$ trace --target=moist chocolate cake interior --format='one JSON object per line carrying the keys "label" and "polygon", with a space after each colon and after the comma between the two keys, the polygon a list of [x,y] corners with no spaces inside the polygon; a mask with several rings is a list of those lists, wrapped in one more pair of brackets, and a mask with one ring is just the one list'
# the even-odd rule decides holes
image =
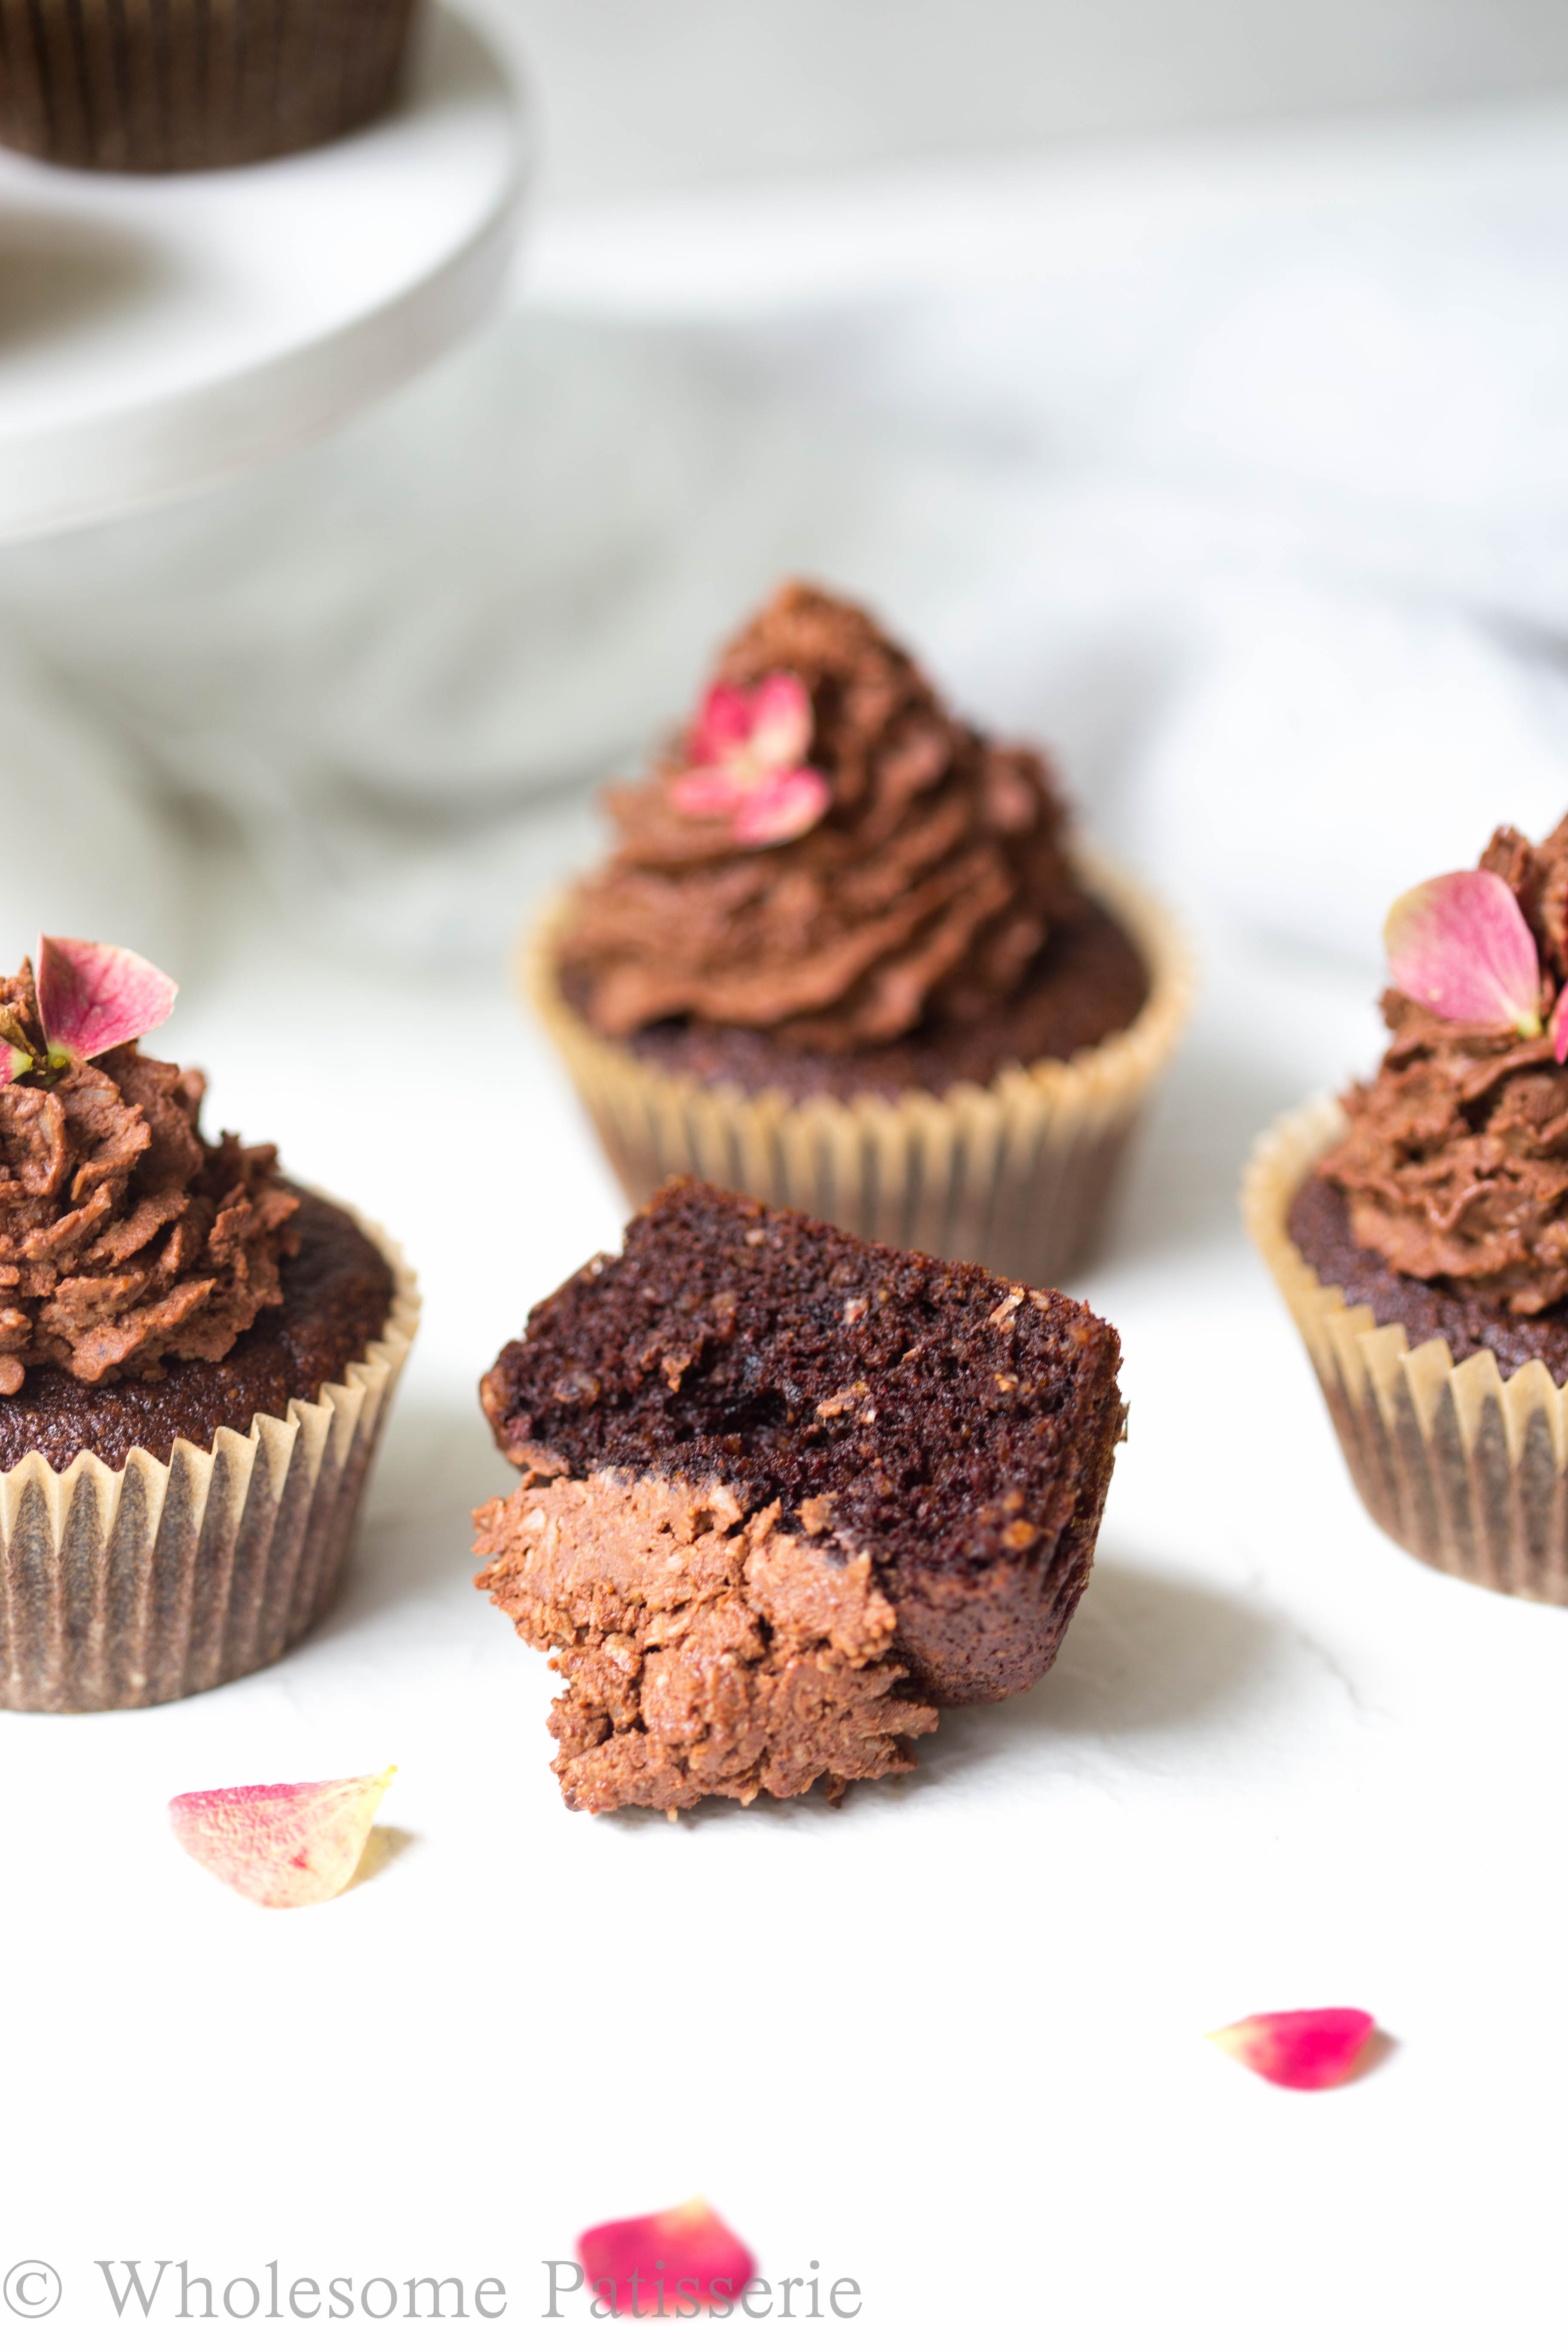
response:
{"label": "moist chocolate cake interior", "polygon": [[879,1585],[899,1612],[898,1644],[924,1696],[941,1701],[999,1696],[1028,1685],[1048,1663],[1085,1579],[1122,1417],[1116,1332],[1074,1300],[999,1281],[981,1269],[870,1244],[806,1217],[678,1178],[630,1224],[623,1255],[595,1259],[532,1313],[525,1337],[507,1346],[481,1387],[485,1407],[508,1457],[542,1477],[613,1470],[727,1489],[748,1512],[777,1501],[781,1530],[830,1531],[847,1552],[868,1552]]}

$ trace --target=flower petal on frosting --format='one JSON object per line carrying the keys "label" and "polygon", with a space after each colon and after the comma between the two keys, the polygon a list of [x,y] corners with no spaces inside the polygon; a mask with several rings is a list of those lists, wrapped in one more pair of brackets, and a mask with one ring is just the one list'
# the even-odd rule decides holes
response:
{"label": "flower petal on frosting", "polygon": [[721,763],[745,747],[751,732],[751,697],[741,689],[719,681],[710,688],[689,733],[688,748],[691,759],[700,766]]}
{"label": "flower petal on frosting", "polygon": [[1560,1065],[1568,1062],[1568,987],[1564,987],[1559,995],[1551,1021],[1550,1038],[1554,1057]]}
{"label": "flower petal on frosting", "polygon": [[1444,1018],[1513,1027],[1524,1037],[1540,1034],[1540,964],[1534,940],[1512,892],[1500,876],[1481,868],[1439,876],[1404,894],[1391,908],[1384,928],[1384,940],[1394,983],[1404,994]]}
{"label": "flower petal on frosting", "polygon": [[1206,2036],[1228,2055],[1272,2083],[1293,2089],[1316,2090],[1337,2086],[1350,2077],[1376,2023],[1371,2013],[1357,2008],[1257,2013]]}
{"label": "flower petal on frosting", "polygon": [[810,697],[801,680],[789,671],[775,671],[750,690],[718,682],[709,690],[689,738],[689,750],[695,765],[740,765],[753,770],[795,766],[808,751],[815,722]]}
{"label": "flower petal on frosting", "polygon": [[748,789],[743,781],[731,772],[722,768],[710,767],[689,770],[672,779],[668,788],[669,802],[682,814],[695,816],[728,815],[739,805]]}
{"label": "flower petal on frosting", "polygon": [[174,1835],[186,1853],[235,1891],[264,1907],[297,1907],[327,1900],[342,1892],[358,1867],[377,1809],[395,1767],[376,1775],[299,1784],[272,1784],[191,1792],[174,1798],[169,1810]]}
{"label": "flower petal on frosting", "polygon": [[7,1085],[34,1066],[36,1056],[6,1040],[0,1040],[0,1086]]}
{"label": "flower petal on frosting", "polygon": [[601,2224],[584,2232],[576,2245],[588,2286],[617,2315],[679,2315],[677,2294],[702,2307],[718,2296],[734,2302],[755,2273],[754,2256],[704,2200],[698,2198],[663,2212]]}
{"label": "flower petal on frosting", "polygon": [[769,775],[741,798],[731,829],[737,844],[748,847],[773,845],[801,837],[817,824],[830,804],[831,793],[826,780],[812,769],[801,769]]}
{"label": "flower petal on frosting", "polygon": [[763,769],[793,769],[804,760],[810,747],[815,721],[810,697],[800,679],[788,671],[772,672],[754,691],[752,700],[749,753]]}
{"label": "flower petal on frosting", "polygon": [[87,1060],[149,1033],[169,1018],[178,985],[145,959],[125,949],[64,937],[39,937],[35,974],[39,1013],[50,1048],[67,1048]]}

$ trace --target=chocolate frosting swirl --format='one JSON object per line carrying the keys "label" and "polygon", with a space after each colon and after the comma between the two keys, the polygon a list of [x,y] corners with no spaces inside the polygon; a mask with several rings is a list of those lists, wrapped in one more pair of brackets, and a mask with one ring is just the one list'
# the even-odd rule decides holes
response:
{"label": "chocolate frosting swirl", "polygon": [[804,835],[778,845],[739,849],[722,819],[682,813],[668,786],[693,763],[689,736],[673,744],[647,781],[606,795],[619,839],[612,859],[576,893],[559,960],[570,992],[601,1033],[619,1037],[678,1014],[768,1031],[793,1045],[830,1052],[904,1036],[927,1018],[978,1019],[1017,990],[1055,923],[1081,918],[1088,902],[1071,873],[1062,841],[1063,811],[1044,761],[1032,750],[992,743],[945,712],[923,675],[864,612],[803,583],[787,583],[721,657],[720,680],[744,689],[782,670],[798,679],[811,697],[812,737],[806,759],[832,788],[826,814]]}
{"label": "chocolate frosting swirl", "polygon": [[276,1149],[246,1145],[226,1132],[215,1146],[202,1139],[197,1123],[205,1078],[123,1045],[89,1062],[72,1055],[64,1069],[50,1070],[29,963],[17,977],[0,980],[0,1004],[34,1047],[40,1069],[0,1087],[0,1394],[16,1393],[29,1364],[58,1364],[89,1385],[133,1375],[157,1378],[164,1357],[219,1360],[263,1307],[280,1303],[279,1257],[292,1253],[297,1196],[275,1180]]}
{"label": "chocolate frosting swirl", "polygon": [[[1350,1129],[1320,1167],[1348,1196],[1352,1238],[1400,1273],[1443,1285],[1458,1297],[1489,1300],[1516,1314],[1535,1315],[1568,1296],[1568,1070],[1557,1066],[1548,1034],[1522,1041],[1514,1029],[1490,1029],[1438,1017],[1392,989],[1382,999],[1392,1041],[1372,1084],[1352,1086],[1343,1098]],[[1510,827],[1499,829],[1479,863],[1508,882],[1535,938],[1542,971],[1545,1009],[1568,978],[1568,818],[1537,848]]]}

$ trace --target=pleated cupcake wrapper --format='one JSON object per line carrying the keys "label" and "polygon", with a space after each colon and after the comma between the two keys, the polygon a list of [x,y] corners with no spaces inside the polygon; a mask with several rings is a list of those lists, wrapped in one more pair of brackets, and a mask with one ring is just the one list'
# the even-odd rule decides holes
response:
{"label": "pleated cupcake wrapper", "polygon": [[200,169],[253,162],[322,143],[374,118],[395,95],[416,0],[0,0],[0,141],[47,160],[74,166],[134,172]]}
{"label": "pleated cupcake wrapper", "polygon": [[1076,860],[1088,886],[1135,939],[1152,974],[1149,999],[1127,1031],[1071,1058],[1007,1070],[987,1086],[961,1084],[940,1096],[912,1089],[895,1100],[868,1095],[794,1102],[776,1089],[754,1095],[660,1070],[595,1034],[563,999],[555,974],[567,904],[551,908],[523,949],[523,982],[561,1051],[632,1206],[638,1206],[670,1175],[686,1171],[776,1205],[791,1205],[870,1239],[982,1266],[1032,1286],[1058,1285],[1092,1251],[1129,1137],[1152,1085],[1172,1055],[1188,1017],[1194,986],[1189,952],[1174,924],[1150,897],[1100,859],[1081,852]]}
{"label": "pleated cupcake wrapper", "polygon": [[208,1448],[176,1440],[168,1467],[137,1447],[118,1472],[89,1452],[58,1473],[36,1453],[0,1478],[0,1706],[25,1711],[76,1712],[149,1706],[219,1685],[274,1662],[320,1620],[335,1596],[372,1456],[418,1322],[418,1288],[397,1247],[370,1222],[356,1220],[395,1271],[394,1306],[382,1335],[311,1402],[292,1399],[282,1418],[258,1413],[247,1434],[223,1428]]}
{"label": "pleated cupcake wrapper", "polygon": [[1326,1097],[1289,1112],[1259,1139],[1243,1181],[1242,1208],[1248,1232],[1279,1286],[1310,1355],[1358,1493],[1379,1527],[1426,1564],[1493,1590],[1568,1605],[1568,1394],[1537,1359],[1504,1381],[1489,1349],[1454,1364],[1447,1340],[1436,1337],[1412,1349],[1402,1324],[1378,1324],[1368,1305],[1346,1307],[1340,1288],[1321,1283],[1289,1235],[1289,1205],[1306,1175],[1345,1130],[1344,1113]]}

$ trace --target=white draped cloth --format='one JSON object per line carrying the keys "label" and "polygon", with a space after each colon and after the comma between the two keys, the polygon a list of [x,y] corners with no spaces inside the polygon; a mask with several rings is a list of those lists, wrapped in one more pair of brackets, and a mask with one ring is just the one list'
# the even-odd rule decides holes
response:
{"label": "white draped cloth", "polygon": [[[974,714],[1054,741],[1092,824],[1184,890],[1249,927],[1365,961],[1383,905],[1411,874],[1471,859],[1496,815],[1540,829],[1568,806],[1561,656],[1568,642],[1568,117],[1544,107],[1426,128],[1233,142],[1081,163],[934,171],[803,195],[673,200],[547,224],[521,310],[437,374],[325,446],[178,509],[0,556],[0,789],[14,824],[43,797],[68,832],[110,852],[56,867],[50,919],[61,929],[128,931],[179,954],[181,811],[215,812],[292,920],[402,961],[494,955],[535,881],[590,842],[589,791],[681,710],[717,638],[788,569],[867,594]],[[0,881],[0,914],[21,927],[32,876]]]}

